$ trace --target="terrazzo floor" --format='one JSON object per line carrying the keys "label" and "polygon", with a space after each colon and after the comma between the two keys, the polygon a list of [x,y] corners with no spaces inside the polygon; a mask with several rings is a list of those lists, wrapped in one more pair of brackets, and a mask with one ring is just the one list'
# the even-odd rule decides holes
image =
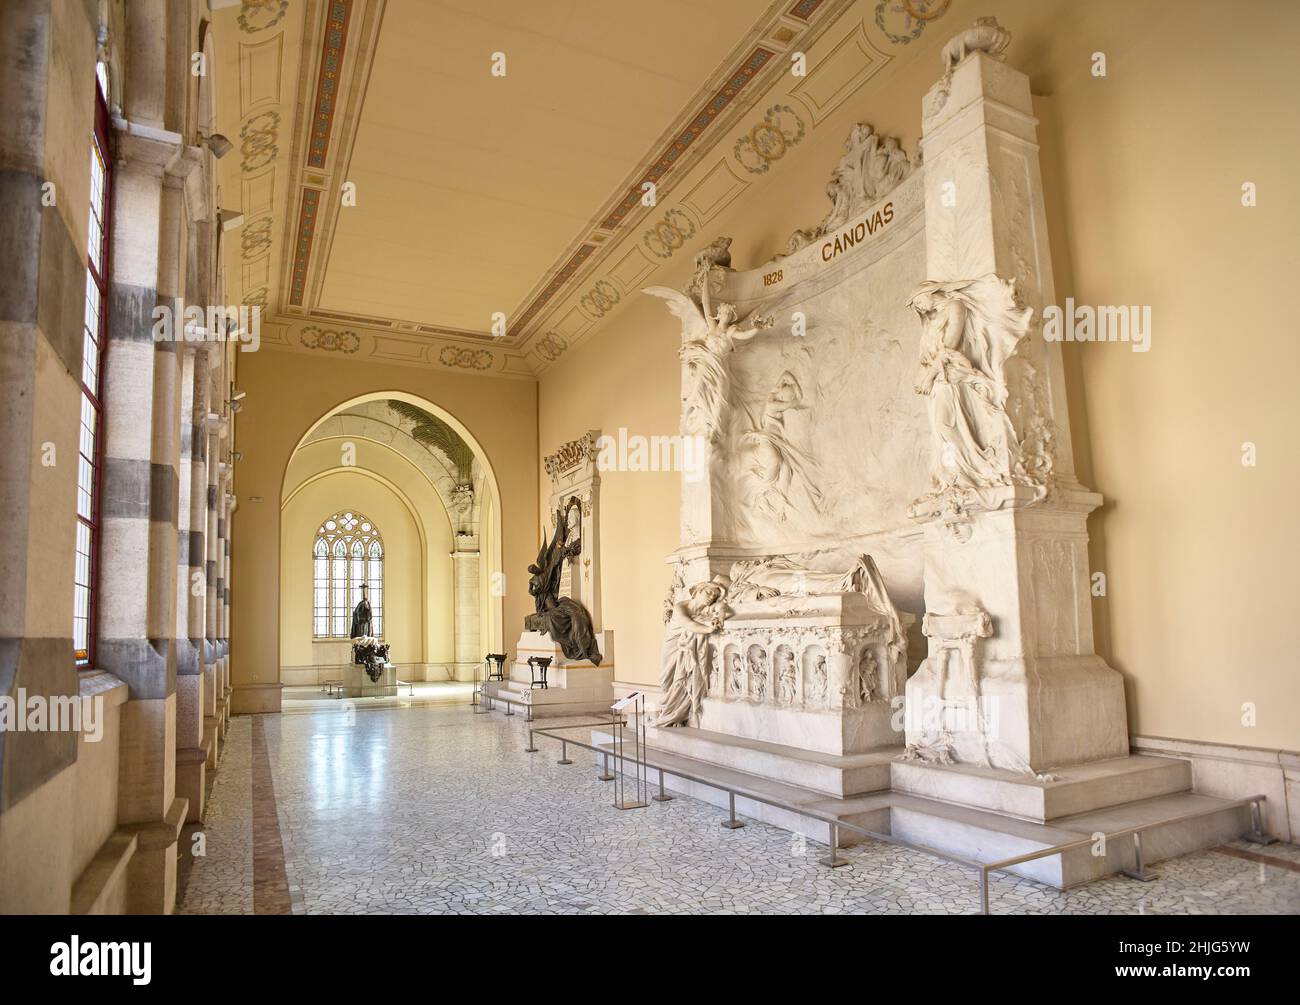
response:
{"label": "terrazzo floor", "polygon": [[[977,883],[970,871],[928,855],[874,841],[845,851],[853,864],[833,871],[816,864],[826,847],[752,820],[735,832],[718,827],[726,811],[684,796],[629,812],[612,809],[612,784],[600,782],[588,756],[558,766],[553,742],[529,755],[523,717],[472,713],[467,706],[351,709],[336,706],[307,714],[244,716],[232,720],[201,832],[203,854],[196,856],[179,899],[178,913],[504,913],[545,914],[974,913],[978,908]],[[1300,846],[1234,844],[1158,864],[1152,884],[1115,877],[1064,893],[1017,877],[996,874],[991,883],[991,913],[1171,914],[1300,913]]]}

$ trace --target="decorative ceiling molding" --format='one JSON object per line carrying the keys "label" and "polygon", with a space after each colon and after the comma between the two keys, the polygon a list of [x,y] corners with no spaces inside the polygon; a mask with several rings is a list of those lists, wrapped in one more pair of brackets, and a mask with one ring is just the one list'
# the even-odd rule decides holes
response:
{"label": "decorative ceiling molding", "polygon": [[[863,18],[844,19],[854,0],[781,0],[770,5],[714,73],[523,298],[503,336],[411,320],[324,309],[319,301],[378,41],[387,0],[302,0],[301,46],[270,38],[290,24],[282,9],[243,0],[240,30],[257,44],[242,47],[260,64],[239,68],[250,87],[237,107],[255,108],[240,149],[250,168],[241,180],[246,222],[241,270],[242,301],[268,308],[263,344],[278,351],[340,353],[357,360],[367,359],[491,376],[528,377],[542,373],[619,310],[657,270],[705,239],[705,228],[895,58],[894,49],[919,38],[927,25],[945,14],[952,0],[882,0]],[[271,105],[269,53],[298,62],[297,85],[281,64],[274,90],[297,98],[289,143],[290,104]],[[804,78],[790,75],[787,53],[816,53]],[[655,205],[641,205],[642,184],[655,184]],[[268,290],[272,258],[279,267],[279,286]],[[335,341],[303,334],[311,331],[345,333]],[[277,180],[287,195],[277,200]]]}

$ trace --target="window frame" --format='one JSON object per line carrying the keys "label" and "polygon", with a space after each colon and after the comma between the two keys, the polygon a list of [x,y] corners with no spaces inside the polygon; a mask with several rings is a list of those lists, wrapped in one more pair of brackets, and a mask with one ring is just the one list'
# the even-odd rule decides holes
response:
{"label": "window frame", "polygon": [[[97,154],[103,166],[103,179],[101,196],[99,266],[95,265],[95,254],[88,241],[86,264],[88,284],[93,283],[99,296],[99,320],[96,347],[95,387],[90,389],[85,383],[84,341],[78,384],[78,438],[81,430],[80,414],[83,402],[88,401],[95,418],[95,441],[92,449],[89,518],[81,517],[78,505],[73,504],[77,530],[84,525],[88,533],[86,589],[87,594],[85,659],[79,658],[76,646],[76,590],[76,560],[79,556],[74,542],[74,579],[73,624],[74,666],[79,670],[92,670],[95,664],[98,625],[102,530],[102,483],[105,454],[105,409],[103,403],[104,378],[109,341],[113,196],[114,178],[110,124],[106,98],[97,64],[95,78],[95,110],[91,152],[93,158]],[[92,191],[88,205],[87,232],[89,237],[90,216],[95,214],[92,172]],[[78,445],[78,474],[76,493],[80,493],[80,462],[83,456]],[[83,318],[85,309],[83,293]]]}
{"label": "window frame", "polygon": [[[377,591],[378,599],[368,596],[372,609],[372,617],[380,630],[375,633],[376,638],[384,638],[385,619],[384,602],[384,575],[387,555],[382,533],[376,522],[357,509],[344,508],[324,518],[312,538],[310,551],[312,583],[311,594],[312,643],[345,641],[349,638],[351,613],[355,608],[351,595],[365,582],[369,591]],[[342,561],[345,586],[343,634],[334,634],[336,595],[336,561]],[[327,634],[317,634],[318,591],[323,588],[325,593],[324,615]],[[326,562],[323,582],[317,574],[317,561]],[[353,580],[354,564],[357,560],[362,563],[359,579]],[[355,546],[361,546],[362,554],[359,558],[352,553]],[[353,528],[342,526],[347,519],[353,520]],[[379,550],[378,556],[370,554],[377,543]],[[337,527],[332,531],[326,526],[333,521]],[[374,565],[378,565],[378,576],[371,573]],[[317,553],[323,542],[325,554]],[[335,551],[341,546],[344,553],[340,556]]]}

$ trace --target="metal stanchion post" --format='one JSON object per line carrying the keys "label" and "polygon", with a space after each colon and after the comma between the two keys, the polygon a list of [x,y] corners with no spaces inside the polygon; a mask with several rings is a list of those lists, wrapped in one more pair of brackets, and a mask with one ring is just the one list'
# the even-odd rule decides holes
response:
{"label": "metal stanchion post", "polygon": [[665,792],[664,773],[662,767],[658,771],[658,793],[652,797],[654,801],[663,802],[670,801],[674,798]]}
{"label": "metal stanchion post", "polygon": [[615,776],[610,772],[609,763],[609,753],[602,753],[603,763],[602,772],[597,776],[598,780],[605,781],[609,781],[614,780]]}
{"label": "metal stanchion post", "polygon": [[735,809],[735,792],[729,792],[729,819],[722,822],[720,826],[727,829],[738,829],[744,827],[744,822],[737,819]]}
{"label": "metal stanchion post", "polygon": [[1149,872],[1144,868],[1142,843],[1140,831],[1134,831],[1133,835],[1135,858],[1135,867],[1131,869],[1122,869],[1121,873],[1130,878],[1145,882],[1149,882],[1159,878],[1153,873]]}
{"label": "metal stanchion post", "polygon": [[838,855],[839,837],[839,829],[838,824],[832,822],[829,826],[829,854],[818,861],[822,864],[834,869],[850,864],[847,859],[842,858]]}
{"label": "metal stanchion post", "polygon": [[529,732],[529,742],[528,747],[525,748],[525,752],[532,753],[537,752],[533,730],[530,727]]}
{"label": "metal stanchion post", "polygon": [[562,756],[557,762],[557,764],[564,765],[570,765],[574,762],[567,757],[567,741],[562,741]]}
{"label": "metal stanchion post", "polygon": [[615,807],[622,810],[642,808],[648,805],[645,798],[648,788],[645,781],[643,722],[639,721],[634,730],[634,740],[638,742],[635,769],[637,773],[636,797],[634,801],[627,801],[625,791],[626,758],[624,742],[624,722],[618,715],[630,705],[637,708],[643,700],[639,692],[635,692],[614,704],[611,709],[613,713],[615,772]]}

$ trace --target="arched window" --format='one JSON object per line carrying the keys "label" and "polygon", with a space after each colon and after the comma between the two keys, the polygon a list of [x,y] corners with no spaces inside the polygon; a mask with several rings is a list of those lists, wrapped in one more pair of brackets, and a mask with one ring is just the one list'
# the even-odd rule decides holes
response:
{"label": "arched window", "polygon": [[372,613],[372,631],[375,636],[383,635],[383,545],[379,529],[362,514],[349,510],[334,514],[320,525],[313,546],[313,636],[319,639],[348,638],[351,626],[351,613],[360,599],[362,583],[366,584]]}
{"label": "arched window", "polygon": [[73,614],[73,642],[76,665],[87,668],[91,664],[95,639],[100,513],[99,487],[102,452],[102,380],[107,324],[110,218],[112,177],[107,104],[107,67],[101,62],[96,68],[95,125],[90,144],[90,209],[88,223],[88,251],[83,322],[83,342],[79,422]]}

